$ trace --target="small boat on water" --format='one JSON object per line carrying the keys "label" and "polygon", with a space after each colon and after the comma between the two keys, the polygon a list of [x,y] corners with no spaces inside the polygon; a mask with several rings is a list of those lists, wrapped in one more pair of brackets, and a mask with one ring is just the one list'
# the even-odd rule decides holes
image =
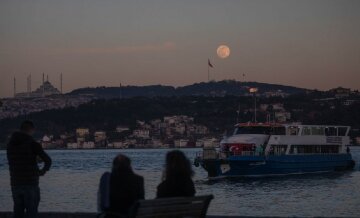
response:
{"label": "small boat on water", "polygon": [[347,170],[353,169],[355,163],[352,159],[348,146],[350,142],[348,135],[350,128],[349,126],[318,125],[282,124],[274,123],[240,123],[235,126],[234,134],[221,140],[219,148],[208,148],[204,147],[202,152],[198,153],[194,162],[195,166],[201,166],[207,171],[210,178],[219,177],[231,177],[235,176],[254,177],[314,173]]}

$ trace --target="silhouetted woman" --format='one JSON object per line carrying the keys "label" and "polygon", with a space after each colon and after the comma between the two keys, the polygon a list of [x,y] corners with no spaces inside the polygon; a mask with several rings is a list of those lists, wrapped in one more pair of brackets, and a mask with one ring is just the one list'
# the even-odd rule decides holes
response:
{"label": "silhouetted woman", "polygon": [[166,160],[166,165],[163,177],[163,181],[158,185],[157,190],[157,198],[178,197],[190,197],[195,195],[195,189],[194,184],[192,180],[193,173],[190,162],[186,157],[183,152],[178,150],[174,150],[167,153]]}
{"label": "silhouetted woman", "polygon": [[[113,161],[112,173],[106,173],[102,176],[100,184],[100,192],[106,193],[101,196],[101,211],[110,212],[107,217],[111,217],[111,213],[114,212],[119,214],[128,215],[131,208],[137,200],[144,199],[144,181],[143,177],[135,174],[132,169],[130,160],[127,156],[120,154]],[[108,185],[101,185],[103,184],[110,184]],[[105,187],[109,185],[109,188]],[[106,202],[108,198],[109,202]]]}

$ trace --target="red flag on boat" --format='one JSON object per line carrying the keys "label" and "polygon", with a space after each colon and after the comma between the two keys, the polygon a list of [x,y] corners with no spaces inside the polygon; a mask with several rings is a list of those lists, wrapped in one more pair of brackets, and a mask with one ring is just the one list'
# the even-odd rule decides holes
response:
{"label": "red flag on boat", "polygon": [[213,68],[213,66],[208,58],[208,66],[212,68]]}

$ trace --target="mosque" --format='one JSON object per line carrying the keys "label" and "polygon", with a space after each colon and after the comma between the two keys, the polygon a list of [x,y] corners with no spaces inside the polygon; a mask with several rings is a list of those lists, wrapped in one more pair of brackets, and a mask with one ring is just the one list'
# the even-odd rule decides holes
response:
{"label": "mosque", "polygon": [[[43,81],[40,87],[38,87],[35,91],[31,91],[31,77],[28,77],[27,92],[16,93],[16,79],[14,79],[14,97],[17,98],[35,98],[44,97],[52,95],[58,95],[63,93],[60,91],[52,85],[49,81],[48,76],[46,81],[44,81],[44,74],[43,76]],[[62,85],[62,75],[61,77],[61,87]]]}

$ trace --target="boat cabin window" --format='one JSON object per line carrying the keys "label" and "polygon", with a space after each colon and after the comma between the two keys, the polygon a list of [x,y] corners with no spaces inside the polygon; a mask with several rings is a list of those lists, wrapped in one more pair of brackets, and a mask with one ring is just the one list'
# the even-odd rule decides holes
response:
{"label": "boat cabin window", "polygon": [[314,126],[303,126],[302,129],[301,135],[317,135],[336,136],[346,136],[347,131],[347,127],[332,127]]}
{"label": "boat cabin window", "polygon": [[271,126],[242,126],[236,128],[234,133],[235,135],[240,134],[254,134],[279,135],[285,135],[285,127],[281,126],[275,126],[277,127]]}
{"label": "boat cabin window", "polygon": [[335,127],[326,127],[325,130],[325,135],[328,136],[337,136],[337,128]]}
{"label": "boat cabin window", "polygon": [[346,136],[347,131],[347,127],[338,127],[338,136]]}
{"label": "boat cabin window", "polygon": [[286,129],[285,131],[285,127],[273,127],[271,130],[271,134],[274,135],[285,135]]}
{"label": "boat cabin window", "polygon": [[304,127],[303,128],[302,135],[324,135],[325,133],[325,128],[323,127],[318,126],[314,126],[310,127],[311,126],[306,126]]}
{"label": "boat cabin window", "polygon": [[325,128],[323,127],[311,127],[311,135],[324,135],[325,133]]}
{"label": "boat cabin window", "polygon": [[258,126],[241,126],[236,128],[234,133],[235,135],[240,134],[264,134],[269,135],[271,130],[271,128],[270,127]]}
{"label": "boat cabin window", "polygon": [[299,131],[299,128],[296,126],[289,126],[286,131],[286,134],[289,135],[298,135]]}
{"label": "boat cabin window", "polygon": [[289,154],[322,154],[335,153],[339,153],[339,145],[291,145]]}
{"label": "boat cabin window", "polygon": [[270,150],[270,154],[273,155],[284,155],[286,154],[287,146],[289,145],[271,145]]}
{"label": "boat cabin window", "polygon": [[339,153],[340,149],[341,148],[337,145],[324,145],[321,147],[321,151],[323,151],[320,153]]}
{"label": "boat cabin window", "polygon": [[304,127],[303,126],[302,135],[311,135],[311,128],[309,127]]}

